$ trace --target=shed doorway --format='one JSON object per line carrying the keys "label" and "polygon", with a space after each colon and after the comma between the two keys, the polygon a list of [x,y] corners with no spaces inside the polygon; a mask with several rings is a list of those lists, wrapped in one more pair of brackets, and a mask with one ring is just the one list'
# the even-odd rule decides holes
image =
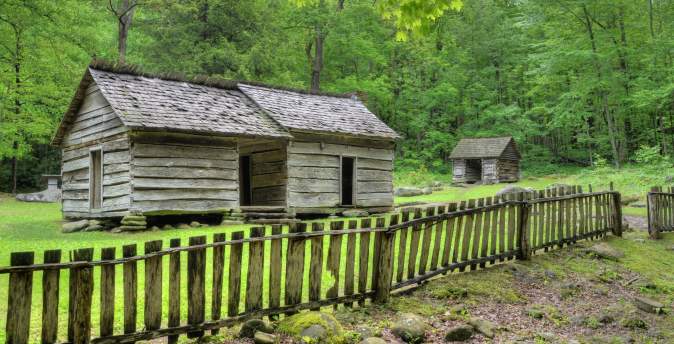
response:
{"label": "shed doorway", "polygon": [[353,206],[354,204],[353,196],[355,188],[354,185],[355,180],[354,176],[355,164],[355,159],[351,157],[341,157],[341,175],[340,182],[341,205],[346,206]]}
{"label": "shed doorway", "polygon": [[240,206],[248,206],[252,205],[252,188],[251,173],[252,169],[251,156],[248,155],[244,156],[239,156],[239,176],[240,184],[239,182],[240,192]]}
{"label": "shed doorway", "polygon": [[482,159],[467,159],[466,162],[465,178],[467,183],[474,183],[480,181],[482,178]]}

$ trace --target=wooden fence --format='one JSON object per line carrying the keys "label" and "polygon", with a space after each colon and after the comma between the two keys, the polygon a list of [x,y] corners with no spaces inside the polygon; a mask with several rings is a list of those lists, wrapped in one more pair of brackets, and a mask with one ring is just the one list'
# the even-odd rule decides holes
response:
{"label": "wooden fence", "polygon": [[661,232],[674,231],[674,188],[672,187],[665,188],[665,192],[661,186],[653,187],[647,196],[648,222],[648,229],[650,238],[654,239],[658,239]]}
{"label": "wooden fence", "polygon": [[[90,248],[71,251],[69,262],[62,262],[62,251],[44,251],[43,263],[35,264],[33,252],[12,253],[10,266],[0,268],[0,274],[9,274],[6,334],[6,343],[25,343],[38,340],[30,335],[34,273],[41,273],[42,301],[41,316],[39,336],[42,343],[56,343],[59,336],[67,337],[68,343],[119,343],[168,337],[169,343],[176,343],[179,335],[195,338],[252,317],[272,317],[331,305],[351,307],[368,299],[385,303],[392,291],[417,284],[435,276],[456,270],[474,269],[516,258],[525,259],[537,251],[544,251],[583,239],[600,237],[609,231],[620,236],[620,196],[616,191],[582,193],[579,187],[513,195],[509,198],[491,197],[423,209],[411,209],[383,218],[331,222],[327,231],[322,222],[294,224],[290,226],[252,227],[247,236],[242,231],[226,234],[215,234],[209,243],[204,235],[190,238],[187,247],[178,239],[170,240],[170,247],[164,249],[162,240],[146,242],[140,255],[136,245],[125,245],[119,257],[114,247],[100,250],[100,259],[93,260],[94,250]],[[61,271],[67,276],[67,294],[60,291]],[[67,313],[59,317],[59,302],[67,302]],[[60,324],[67,324],[67,330],[59,332]],[[116,296],[117,286],[122,292],[121,299]]]}

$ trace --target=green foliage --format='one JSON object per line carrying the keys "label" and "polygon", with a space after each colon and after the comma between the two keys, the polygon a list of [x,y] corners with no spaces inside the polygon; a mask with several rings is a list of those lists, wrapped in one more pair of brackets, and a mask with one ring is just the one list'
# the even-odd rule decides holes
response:
{"label": "green foliage", "polygon": [[656,146],[641,145],[639,149],[635,152],[634,157],[635,162],[645,165],[649,165],[655,167],[661,167],[664,165],[671,165],[669,156],[664,156],[660,154],[660,148]]}

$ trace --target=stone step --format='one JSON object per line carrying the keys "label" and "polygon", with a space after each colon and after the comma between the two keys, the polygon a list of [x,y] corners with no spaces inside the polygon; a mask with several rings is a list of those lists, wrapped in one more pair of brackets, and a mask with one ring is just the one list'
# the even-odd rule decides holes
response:
{"label": "stone step", "polygon": [[293,218],[287,213],[276,213],[256,212],[252,212],[248,213],[244,213],[245,218],[249,219],[258,218],[267,218],[271,219],[282,218]]}
{"label": "stone step", "polygon": [[263,225],[272,224],[287,224],[296,223],[300,222],[300,220],[294,219],[266,219],[262,218],[260,219],[252,219],[248,221],[247,222],[247,223],[252,224],[265,224]]}
{"label": "stone step", "polygon": [[242,213],[286,213],[287,211],[286,207],[280,206],[241,206],[240,209]]}

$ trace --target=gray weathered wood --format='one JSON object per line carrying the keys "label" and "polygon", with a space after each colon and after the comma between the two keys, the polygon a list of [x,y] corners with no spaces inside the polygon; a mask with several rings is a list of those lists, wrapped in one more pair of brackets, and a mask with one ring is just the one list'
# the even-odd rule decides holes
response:
{"label": "gray weathered wood", "polygon": [[[9,279],[8,293],[7,316],[5,340],[7,344],[27,344],[29,341],[29,330],[30,326],[33,277],[32,271],[16,272],[10,274]],[[34,261],[34,252],[16,252],[11,254],[10,261],[11,266],[33,265]]]}

